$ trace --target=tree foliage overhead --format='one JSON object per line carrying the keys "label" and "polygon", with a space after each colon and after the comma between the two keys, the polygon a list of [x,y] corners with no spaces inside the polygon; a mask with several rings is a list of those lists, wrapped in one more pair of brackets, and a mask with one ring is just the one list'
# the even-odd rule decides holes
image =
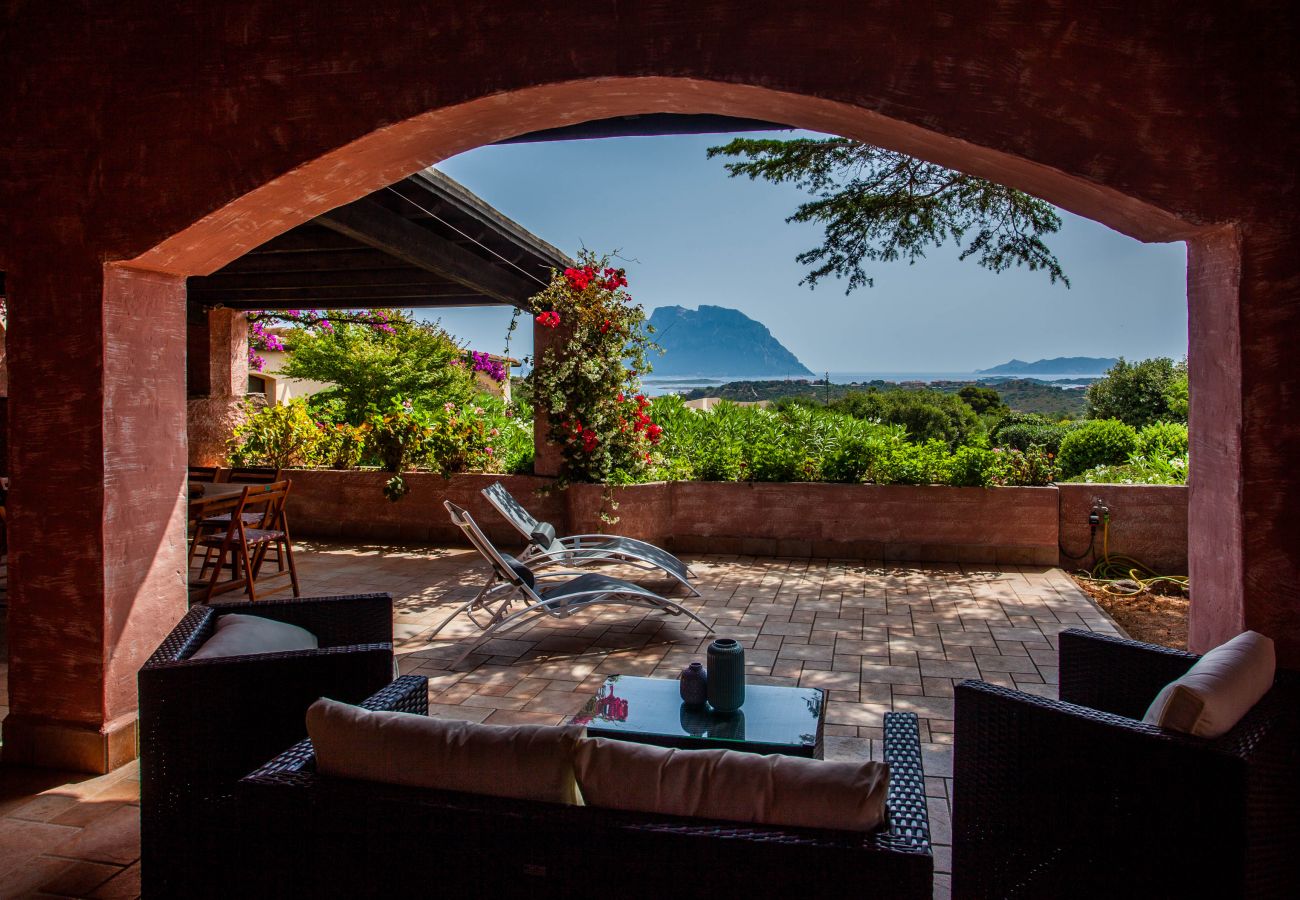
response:
{"label": "tree foliage overhead", "polygon": [[981,266],[998,273],[1017,265],[1046,272],[1051,282],[1070,283],[1057,259],[1041,237],[1059,231],[1062,222],[1052,205],[1021,192],[899,153],[843,138],[785,140],[738,138],[723,146],[709,148],[707,157],[724,156],[740,158],[725,165],[729,174],[778,183],[789,182],[815,196],[798,207],[787,222],[815,222],[825,227],[823,244],[799,254],[796,260],[810,269],[800,283],[813,287],[828,275],[848,279],[847,291],[875,284],[863,266],[865,262],[889,262],[904,258],[914,264],[931,247],[939,247],[951,240],[963,246],[958,259],[975,258]]}

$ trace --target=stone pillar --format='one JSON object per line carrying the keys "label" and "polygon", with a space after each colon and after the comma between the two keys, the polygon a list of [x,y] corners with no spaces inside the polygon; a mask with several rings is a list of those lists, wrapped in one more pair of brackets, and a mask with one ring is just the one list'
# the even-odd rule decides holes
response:
{"label": "stone pillar", "polygon": [[227,454],[227,444],[236,426],[242,421],[244,400],[248,386],[248,321],[246,312],[215,308],[207,313],[209,340],[209,396],[189,400],[187,412],[187,430],[189,437],[189,464],[207,466],[224,465]]}
{"label": "stone pillar", "polygon": [[[548,440],[549,428],[549,416],[535,403],[534,430],[535,452],[534,475],[554,478],[560,474],[562,462],[561,448]],[[535,370],[544,351],[560,346],[565,338],[561,328],[555,329],[541,326],[534,320],[532,325],[534,342],[533,357],[533,365]]]}
{"label": "stone pillar", "polygon": [[9,713],[3,724],[5,762],[93,772],[106,772],[136,756],[136,670],[186,611],[185,556],[185,279],[104,265],[93,259],[41,258],[16,260],[9,270],[12,470],[9,503]]}

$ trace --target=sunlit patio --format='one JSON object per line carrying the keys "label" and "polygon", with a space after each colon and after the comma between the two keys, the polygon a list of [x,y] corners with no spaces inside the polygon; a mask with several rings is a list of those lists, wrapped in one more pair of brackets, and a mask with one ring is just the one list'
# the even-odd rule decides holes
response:
{"label": "sunlit patio", "polygon": [[[1115,626],[1059,569],[928,564],[889,566],[847,561],[699,555],[688,559],[699,577],[700,596],[682,602],[722,634],[744,643],[750,683],[810,686],[827,690],[825,756],[829,759],[879,758],[883,715],[890,710],[915,712],[919,717],[936,871],[936,896],[948,895],[953,682],[968,677],[1055,697],[1057,632],[1075,626],[1114,634]],[[448,666],[477,631],[462,617],[430,641],[432,629],[482,585],[488,569],[469,548],[357,546],[309,542],[297,553],[304,596],[386,591],[395,597],[395,639],[402,672],[428,676],[431,715],[482,722],[558,724],[577,712],[609,674],[675,676],[688,661],[702,659],[709,639],[700,626],[678,617],[615,606],[598,607],[563,620],[542,618],[487,643],[453,671]],[[134,896],[138,889],[138,763],[89,780],[7,768],[0,797],[0,897],[39,891],[66,896]],[[669,594],[668,582],[646,582]]]}

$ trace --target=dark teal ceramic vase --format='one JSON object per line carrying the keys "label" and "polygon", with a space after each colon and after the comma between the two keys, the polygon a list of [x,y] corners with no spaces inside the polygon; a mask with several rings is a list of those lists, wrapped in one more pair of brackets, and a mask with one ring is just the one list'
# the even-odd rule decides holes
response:
{"label": "dark teal ceramic vase", "polygon": [[708,702],[718,712],[733,712],[743,705],[745,697],[745,666],[743,648],[737,640],[729,638],[719,638],[710,644],[707,651],[708,667]]}

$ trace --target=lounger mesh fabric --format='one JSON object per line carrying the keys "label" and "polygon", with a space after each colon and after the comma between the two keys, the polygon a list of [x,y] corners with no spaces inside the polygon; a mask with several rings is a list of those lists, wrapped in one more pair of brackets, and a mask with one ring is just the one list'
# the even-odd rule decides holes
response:
{"label": "lounger mesh fabric", "polygon": [[678,580],[694,593],[699,594],[689,582],[692,573],[688,566],[671,553],[645,541],[614,535],[583,535],[560,538],[551,523],[542,522],[533,517],[499,481],[481,491],[484,496],[530,544],[523,559],[531,565],[555,564],[578,565],[588,562],[616,562],[660,569]]}
{"label": "lounger mesh fabric", "polygon": [[[478,638],[469,644],[452,664],[456,665],[492,635],[510,631],[536,614],[564,618],[585,607],[600,603],[645,607],[677,616],[684,615],[712,632],[713,628],[688,609],[646,588],[628,581],[594,573],[578,574],[568,572],[534,573],[529,566],[498,551],[466,510],[449,501],[443,503],[451,518],[492,568],[492,577],[477,595],[453,611],[430,635],[430,641],[462,612],[483,631]],[[473,617],[476,610],[489,615],[486,624]],[[567,580],[547,586],[541,581],[548,578]]]}

